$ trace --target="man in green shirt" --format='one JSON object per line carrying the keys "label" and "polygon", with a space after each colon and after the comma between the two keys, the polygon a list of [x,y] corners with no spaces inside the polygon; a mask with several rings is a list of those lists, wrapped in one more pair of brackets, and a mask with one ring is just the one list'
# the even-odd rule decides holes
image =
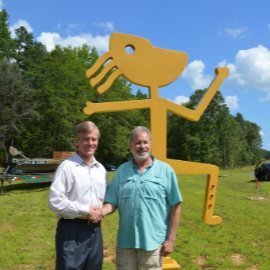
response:
{"label": "man in green shirt", "polygon": [[114,176],[111,184],[105,198],[106,203],[102,209],[105,216],[113,213],[118,208],[120,218],[117,242],[116,255],[116,262],[118,270],[162,269],[162,257],[166,256],[173,251],[176,234],[180,218],[180,205],[182,198],[177,183],[177,179],[173,169],[167,164],[156,159],[151,153],[151,136],[150,132],[147,128],[139,126],[132,131],[130,137],[130,148],[133,154],[133,159],[121,165]]}

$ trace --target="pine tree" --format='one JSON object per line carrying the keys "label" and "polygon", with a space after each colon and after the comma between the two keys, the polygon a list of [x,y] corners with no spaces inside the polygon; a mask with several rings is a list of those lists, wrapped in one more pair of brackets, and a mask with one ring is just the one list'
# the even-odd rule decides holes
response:
{"label": "pine tree", "polygon": [[11,59],[13,56],[15,52],[15,45],[13,40],[11,37],[11,33],[9,29],[9,21],[8,23],[9,16],[6,10],[4,9],[0,11],[0,60],[5,59]]}

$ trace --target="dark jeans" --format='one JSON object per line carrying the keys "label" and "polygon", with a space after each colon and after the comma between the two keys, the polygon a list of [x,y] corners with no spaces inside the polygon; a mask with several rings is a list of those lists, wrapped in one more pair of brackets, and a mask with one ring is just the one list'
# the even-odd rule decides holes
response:
{"label": "dark jeans", "polygon": [[90,222],[89,226],[87,220],[77,219],[63,219],[63,218],[58,221],[58,224],[56,234],[56,270],[102,270],[103,252],[103,247],[100,223],[94,224]]}

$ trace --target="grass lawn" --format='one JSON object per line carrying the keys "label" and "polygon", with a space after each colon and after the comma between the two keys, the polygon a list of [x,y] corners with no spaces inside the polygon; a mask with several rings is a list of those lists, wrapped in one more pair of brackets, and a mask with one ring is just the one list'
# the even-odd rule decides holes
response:
{"label": "grass lawn", "polygon": [[[177,177],[184,201],[181,207],[181,222],[179,226],[174,252],[170,255],[181,265],[182,269],[194,270],[201,269],[229,269],[270,270],[270,201],[254,201],[246,199],[246,197],[255,197],[256,193],[254,176],[248,176],[247,173],[253,173],[254,167],[230,171],[220,171],[223,176],[219,178],[214,214],[221,216],[223,220],[220,225],[207,225],[201,221],[206,181],[206,176],[196,175],[182,175]],[[1,210],[0,221],[1,226],[0,235],[0,270],[15,269],[54,269],[55,252],[54,241],[57,220],[54,213],[49,210],[47,204],[50,183],[30,184],[26,185],[22,181],[5,185],[5,191],[14,194],[10,196],[0,196],[0,206]],[[118,224],[118,213],[106,218],[102,223],[104,246],[104,261],[103,270],[115,269],[114,254]],[[260,181],[259,196],[270,198],[270,182]],[[109,173],[111,179],[113,173]]]}

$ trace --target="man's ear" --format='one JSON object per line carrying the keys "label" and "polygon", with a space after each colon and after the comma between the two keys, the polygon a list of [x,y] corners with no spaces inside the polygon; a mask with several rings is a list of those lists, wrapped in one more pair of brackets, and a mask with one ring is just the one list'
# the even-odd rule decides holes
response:
{"label": "man's ear", "polygon": [[131,151],[131,143],[129,141],[129,147]]}

